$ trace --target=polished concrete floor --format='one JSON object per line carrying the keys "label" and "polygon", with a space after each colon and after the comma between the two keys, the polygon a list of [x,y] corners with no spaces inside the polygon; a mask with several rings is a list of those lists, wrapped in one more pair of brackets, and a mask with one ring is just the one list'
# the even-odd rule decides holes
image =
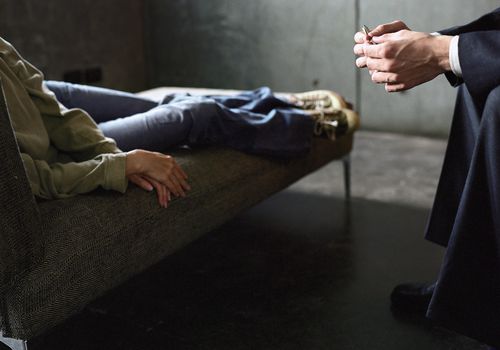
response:
{"label": "polished concrete floor", "polygon": [[339,162],[333,163],[248,211],[91,304],[82,312],[50,332],[32,341],[31,349],[71,350],[114,349],[339,349],[406,349],[484,349],[472,340],[433,326],[422,319],[394,313],[390,310],[389,295],[394,285],[403,281],[431,281],[436,277],[443,250],[425,241],[422,236],[438,177],[445,147],[444,141],[359,131],[353,156],[353,199],[349,202],[343,200],[341,166]]}

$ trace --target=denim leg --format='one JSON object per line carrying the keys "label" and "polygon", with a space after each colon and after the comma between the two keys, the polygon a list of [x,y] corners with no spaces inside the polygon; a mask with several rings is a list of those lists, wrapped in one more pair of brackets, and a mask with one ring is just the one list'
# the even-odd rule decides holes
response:
{"label": "denim leg", "polygon": [[244,91],[236,95],[224,96],[213,95],[208,97],[213,99],[218,103],[228,108],[236,108],[256,113],[265,114],[270,113],[273,109],[280,108],[286,109],[291,108],[295,108],[295,106],[281,99],[276,97],[268,87],[262,87],[252,91]]}
{"label": "denim leg", "polygon": [[190,114],[184,109],[179,106],[167,104],[158,106],[145,112],[132,115],[122,118],[107,121],[98,124],[99,128],[103,131],[104,135],[115,140],[119,148],[125,151],[136,149],[143,149],[153,151],[162,152],[173,147],[185,144],[193,124]]}
{"label": "denim leg", "polygon": [[209,97],[179,96],[175,97],[168,105],[183,109],[193,122],[192,128],[188,137],[189,145],[204,145],[213,144],[226,146],[249,153],[262,154],[274,156],[289,157],[303,155],[309,150],[313,133],[313,120],[304,112],[298,109],[290,108],[289,104],[273,96],[269,89],[265,88],[232,96],[213,96]]}
{"label": "denim leg", "polygon": [[105,122],[111,120],[145,112],[157,106],[157,102],[130,93],[97,87],[54,81],[46,81],[45,84],[56,96],[59,101],[67,108],[79,108],[85,110],[98,123]]}
{"label": "denim leg", "polygon": [[218,145],[231,147],[245,152],[278,156],[296,156],[304,154],[309,150],[313,132],[313,121],[307,114],[273,95],[269,88],[262,88],[231,96],[217,96],[209,97],[175,94],[167,96],[164,100],[165,104],[158,106],[157,102],[141,98],[129,93],[94,87],[49,81],[46,86],[55,93],[59,101],[68,108],[82,108],[92,116],[106,136],[114,139],[122,150],[126,151],[139,148],[156,151],[162,151],[181,144],[200,145]]}

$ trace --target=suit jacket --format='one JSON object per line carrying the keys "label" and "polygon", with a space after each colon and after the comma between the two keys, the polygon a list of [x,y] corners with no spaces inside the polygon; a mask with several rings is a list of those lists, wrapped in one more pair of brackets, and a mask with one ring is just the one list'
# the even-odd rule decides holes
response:
{"label": "suit jacket", "polygon": [[484,101],[492,89],[500,85],[500,8],[497,9],[466,25],[453,27],[439,32],[444,35],[460,35],[459,44],[459,55],[460,65],[462,69],[462,79],[458,78],[451,72],[445,74],[452,85],[456,86],[464,82],[472,96]]}

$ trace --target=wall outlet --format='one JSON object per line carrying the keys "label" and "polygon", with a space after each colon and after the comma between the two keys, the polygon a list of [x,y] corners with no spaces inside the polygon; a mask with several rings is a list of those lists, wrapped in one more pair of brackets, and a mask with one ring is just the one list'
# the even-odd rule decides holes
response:
{"label": "wall outlet", "polygon": [[100,67],[92,67],[94,68],[89,68],[85,70],[85,82],[88,84],[101,82],[103,78],[102,68]]}
{"label": "wall outlet", "polygon": [[63,73],[63,81],[73,83],[80,84],[84,83],[84,75],[82,70],[71,70],[73,71],[68,71]]}
{"label": "wall outlet", "polygon": [[63,73],[63,81],[78,84],[93,84],[101,82],[103,79],[103,73],[101,67],[93,67],[79,70],[74,70],[68,71]]}

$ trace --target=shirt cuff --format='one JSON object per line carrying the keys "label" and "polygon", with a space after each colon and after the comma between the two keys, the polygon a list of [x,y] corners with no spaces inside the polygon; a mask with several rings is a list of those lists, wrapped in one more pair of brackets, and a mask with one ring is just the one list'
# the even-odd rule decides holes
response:
{"label": "shirt cuff", "polygon": [[462,70],[460,64],[458,48],[459,36],[457,35],[452,38],[452,39],[450,43],[449,53],[449,57],[451,69],[454,74],[461,79],[462,75]]}
{"label": "shirt cuff", "polygon": [[128,184],[128,180],[125,174],[126,172],[126,161],[127,153],[117,153],[113,154],[105,154],[101,156],[106,158],[107,164],[105,174],[105,179],[103,187],[108,190],[115,190],[123,193],[126,191]]}
{"label": "shirt cuff", "polygon": [[[452,39],[450,43],[449,52],[449,58],[451,70],[456,77],[461,78],[462,76],[462,72],[460,64],[458,50],[458,46],[459,36],[457,35],[452,37]],[[438,36],[442,35],[441,33],[437,32],[433,32],[429,34],[433,36]]]}

